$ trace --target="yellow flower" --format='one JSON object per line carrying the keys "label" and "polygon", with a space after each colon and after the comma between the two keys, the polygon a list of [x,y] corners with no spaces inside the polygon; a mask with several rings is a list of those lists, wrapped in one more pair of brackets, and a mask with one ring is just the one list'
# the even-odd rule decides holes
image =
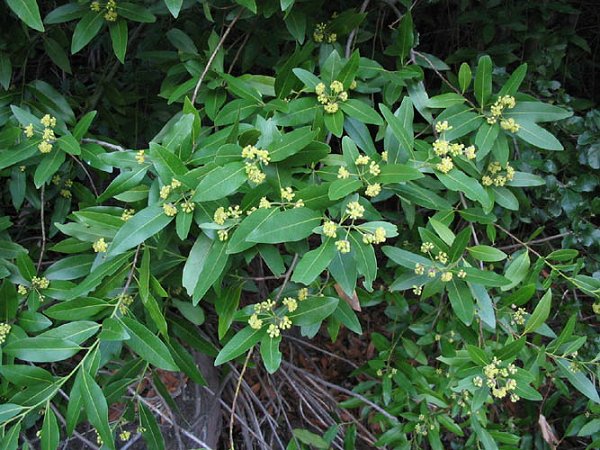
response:
{"label": "yellow flower", "polygon": [[327,39],[328,43],[335,43],[337,39],[337,35],[336,33],[332,33],[328,35]]}
{"label": "yellow flower", "polygon": [[169,196],[171,192],[171,186],[169,185],[164,185],[160,190],[160,198],[163,199],[167,199]]}
{"label": "yellow flower", "polygon": [[328,237],[335,238],[337,237],[337,225],[332,221],[328,221],[323,224],[323,234]]}
{"label": "yellow flower", "polygon": [[93,250],[97,253],[103,253],[107,251],[108,247],[104,239],[105,238],[101,238],[99,239],[93,243]]}
{"label": "yellow flower", "polygon": [[279,322],[278,327],[282,330],[286,329],[290,329],[292,325],[292,321],[287,316],[283,316]]}
{"label": "yellow flower", "polygon": [[303,288],[298,291],[298,300],[301,301],[306,300],[308,297],[308,288]]}
{"label": "yellow flower", "polygon": [[266,174],[262,172],[256,164],[252,163],[246,163],[245,171],[249,180],[250,181],[256,184],[260,184],[264,182],[266,178]]}
{"label": "yellow flower", "polygon": [[506,182],[506,178],[503,176],[498,175],[493,181],[494,185],[497,186],[504,186]]}
{"label": "yellow flower", "polygon": [[66,189],[62,189],[61,191],[60,189],[60,195],[64,198],[68,199],[72,198],[72,194],[70,190]]}
{"label": "yellow flower", "polygon": [[458,273],[457,276],[462,279],[466,278],[467,274],[462,268]]}
{"label": "yellow flower", "polygon": [[356,201],[355,201],[348,203],[348,204],[346,208],[346,212],[352,220],[355,220],[359,218],[362,218],[365,210],[365,208]]}
{"label": "yellow flower", "polygon": [[347,240],[339,240],[335,242],[335,243],[337,250],[341,253],[349,253],[351,249],[350,248],[350,242]]}
{"label": "yellow flower", "polygon": [[280,194],[282,199],[286,201],[290,201],[291,202],[295,196],[291,187],[280,188]]}
{"label": "yellow flower", "polygon": [[447,173],[451,171],[454,167],[454,165],[451,158],[449,157],[443,157],[441,163],[436,164],[436,169],[439,171],[443,173]]}
{"label": "yellow flower", "polygon": [[42,135],[42,138],[47,141],[53,140],[55,139],[55,135],[53,129],[51,128],[45,128]]}
{"label": "yellow flower", "polygon": [[257,148],[251,145],[246,145],[242,150],[242,157],[246,159],[254,159],[256,155]]}
{"label": "yellow flower", "polygon": [[336,80],[330,84],[330,88],[331,90],[334,94],[338,94],[342,92],[344,88],[342,83],[340,81]]}
{"label": "yellow flower", "polygon": [[339,101],[340,99],[343,103],[344,102],[348,100],[348,94],[345,90],[338,95]]}
{"label": "yellow flower", "polygon": [[56,126],[56,118],[48,114],[45,114],[40,121],[43,126],[52,128]]}
{"label": "yellow flower", "polygon": [[489,186],[493,184],[493,181],[491,177],[486,175],[484,176],[483,176],[481,181],[484,186]]}
{"label": "yellow flower", "polygon": [[421,246],[420,250],[422,251],[420,252],[427,253],[434,249],[434,244],[430,242],[424,242]]}
{"label": "yellow flower", "polygon": [[516,105],[516,101],[514,97],[513,96],[505,95],[499,99],[502,105],[510,109],[514,108]]}
{"label": "yellow flower", "polygon": [[317,95],[321,95],[324,94],[325,90],[325,84],[321,82],[322,83],[318,83],[315,87],[315,92]]}
{"label": "yellow flower", "polygon": [[95,12],[99,12],[101,8],[100,3],[97,1],[93,1],[90,5],[90,9]]}
{"label": "yellow flower", "polygon": [[39,143],[38,148],[40,152],[45,154],[51,152],[53,147],[50,143],[46,141],[43,141]]}
{"label": "yellow flower", "polygon": [[173,178],[170,185],[171,189],[176,189],[180,187],[182,185],[180,181],[174,178]]}
{"label": "yellow flower", "polygon": [[228,231],[226,230],[218,230],[217,232],[219,241],[226,241],[228,238]]}
{"label": "yellow flower", "polygon": [[11,325],[10,325],[6,323],[0,323],[0,344],[3,344],[6,340],[7,337],[10,333],[11,329]]}
{"label": "yellow flower", "polygon": [[119,435],[120,440],[123,442],[125,442],[129,440],[131,436],[131,432],[126,430],[123,430]]}
{"label": "yellow flower", "polygon": [[166,203],[164,204],[163,205],[163,210],[164,214],[170,217],[172,217],[176,215],[177,213],[177,207],[174,205],[170,203]]}
{"label": "yellow flower", "polygon": [[376,197],[381,191],[381,186],[379,183],[375,183],[370,185],[366,188],[365,194],[370,197]]}
{"label": "yellow flower", "polygon": [[473,145],[466,147],[464,150],[464,154],[467,159],[471,160],[476,158],[476,151],[474,146]]}
{"label": "yellow flower", "polygon": [[433,142],[432,146],[435,153],[435,154],[439,156],[443,156],[447,154],[449,150],[450,146],[449,142],[445,140],[443,140],[437,139],[437,140]]}
{"label": "yellow flower", "polygon": [[116,11],[112,10],[108,11],[107,12],[104,16],[105,20],[109,22],[115,22],[117,19],[118,15]]}
{"label": "yellow flower", "polygon": [[501,128],[512,133],[516,133],[520,130],[520,125],[512,118],[508,118],[510,119],[505,119],[501,120],[500,124]]}
{"label": "yellow flower", "polygon": [[133,217],[135,213],[135,209],[125,209],[122,214],[121,216],[121,220],[126,221],[127,221]]}
{"label": "yellow flower", "polygon": [[425,267],[421,264],[420,263],[416,263],[414,271],[416,275],[423,275],[425,271]]}
{"label": "yellow flower", "polygon": [[349,87],[350,90],[353,90],[357,88],[357,82],[356,80],[352,80],[352,81]]}
{"label": "yellow flower", "polygon": [[381,170],[379,165],[373,161],[371,161],[369,169],[370,174],[374,176],[376,176],[380,174]]}
{"label": "yellow flower", "polygon": [[268,334],[271,339],[272,337],[272,339],[280,336],[280,329],[274,324],[270,324],[267,330],[267,334]]}
{"label": "yellow flower", "polygon": [[294,312],[297,308],[298,305],[296,299],[295,299],[291,297],[286,297],[282,302],[287,308],[289,312]]}
{"label": "yellow flower", "polygon": [[17,291],[19,295],[27,295],[28,293],[28,291],[26,287],[22,285],[19,285]]}
{"label": "yellow flower", "polygon": [[360,155],[360,156],[356,158],[355,163],[357,166],[360,165],[366,165],[369,163],[370,159],[370,157],[366,155]]}
{"label": "yellow flower", "polygon": [[483,379],[479,376],[477,376],[473,378],[473,385],[477,387],[482,387],[483,385]]}
{"label": "yellow flower", "polygon": [[252,314],[254,315],[251,315],[248,321],[249,326],[253,329],[258,329],[262,328],[263,324],[263,320],[259,319],[257,314]]}
{"label": "yellow flower", "polygon": [[34,276],[31,281],[31,283],[34,288],[45,289],[49,287],[49,280],[45,277],[40,277]]}
{"label": "yellow flower", "polygon": [[349,178],[350,174],[350,173],[345,167],[341,167],[338,169],[338,173],[337,178],[341,179],[345,179]]}
{"label": "yellow flower", "polygon": [[422,286],[413,285],[412,288],[412,292],[416,295],[421,295],[422,291]]}
{"label": "yellow flower", "polygon": [[335,102],[331,102],[323,106],[326,113],[333,114],[337,112],[339,108],[338,104]]}
{"label": "yellow flower", "polygon": [[383,151],[381,155],[381,159],[385,162],[389,161],[388,160],[388,151]]}
{"label": "yellow flower", "polygon": [[140,150],[136,152],[136,154],[135,158],[138,163],[139,164],[143,164],[145,161],[145,152],[144,150]]}
{"label": "yellow flower", "polygon": [[437,133],[441,133],[445,131],[451,130],[453,127],[448,124],[448,121],[441,121],[443,122],[438,122],[435,124],[435,128]]}
{"label": "yellow flower", "polygon": [[443,264],[446,264],[448,260],[448,256],[447,253],[440,251],[436,257],[434,258]]}
{"label": "yellow flower", "polygon": [[271,207],[271,202],[268,201],[266,197],[262,197],[260,200],[259,204],[259,208],[263,209],[267,209]]}
{"label": "yellow flower", "polygon": [[455,143],[451,143],[449,147],[449,151],[452,156],[457,156],[461,153],[464,148],[464,144]]}
{"label": "yellow flower", "polygon": [[453,276],[452,272],[443,272],[440,278],[442,282],[448,282],[452,280]]}
{"label": "yellow flower", "polygon": [[184,213],[188,213],[188,214],[193,212],[195,208],[195,204],[193,202],[186,200],[181,204],[181,208]]}
{"label": "yellow flower", "polygon": [[33,123],[32,125],[31,123],[24,128],[24,132],[27,138],[29,138],[33,137],[34,133]]}

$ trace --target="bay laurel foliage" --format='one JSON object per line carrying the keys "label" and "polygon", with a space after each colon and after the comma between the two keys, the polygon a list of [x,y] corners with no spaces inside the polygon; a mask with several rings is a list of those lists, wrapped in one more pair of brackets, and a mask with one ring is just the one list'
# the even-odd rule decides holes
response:
{"label": "bay laurel foliage", "polygon": [[[544,179],[520,164],[520,151],[561,152],[564,146],[544,125],[571,117],[572,112],[520,90],[529,69],[525,63],[503,73],[485,53],[474,63],[450,67],[436,56],[420,52],[409,4],[380,2],[376,8],[401,15],[381,42],[385,51],[371,50],[376,20],[350,2],[335,14],[323,17],[321,1],[268,0],[204,1],[179,0],[46,2],[5,0],[0,25],[0,173],[3,178],[0,263],[1,449],[17,449],[24,435],[39,437],[39,448],[54,449],[78,427],[92,426],[103,448],[115,449],[134,432],[141,433],[149,449],[166,448],[151,411],[127,389],[157,371],[183,372],[192,383],[206,384],[192,352],[209,354],[217,366],[240,361],[255,347],[267,371],[274,374],[283,362],[282,343],[292,331],[309,338],[325,332],[335,341],[342,328],[362,334],[358,310],[385,303],[392,333],[369,335],[377,354],[356,372],[368,377],[354,389],[389,412],[383,416],[355,397],[340,406],[359,409],[380,431],[377,445],[392,448],[534,448],[543,434],[507,419],[506,409],[523,409],[538,417],[544,401],[554,405],[566,398],[577,412],[565,433],[599,443],[598,358],[585,351],[587,335],[575,315],[559,317],[560,304],[573,291],[585,310],[598,306],[600,282],[587,274],[577,251],[566,248],[542,254],[510,230],[530,189],[544,189]],[[328,448],[336,433],[321,436],[298,429],[287,448]],[[340,423],[339,433],[347,432],[346,448],[354,448],[355,428]],[[126,403],[122,416],[108,418],[113,403]],[[133,117],[132,108],[138,103],[153,114]],[[149,98],[144,83],[159,85],[158,97]],[[214,341],[199,331],[211,319]],[[552,447],[552,430],[543,429],[544,440]],[[126,75],[150,71],[149,80]],[[111,82],[123,70],[120,87]],[[228,39],[239,39],[236,46],[223,45]],[[497,242],[516,244],[502,250]],[[398,335],[393,327],[407,324]]]}

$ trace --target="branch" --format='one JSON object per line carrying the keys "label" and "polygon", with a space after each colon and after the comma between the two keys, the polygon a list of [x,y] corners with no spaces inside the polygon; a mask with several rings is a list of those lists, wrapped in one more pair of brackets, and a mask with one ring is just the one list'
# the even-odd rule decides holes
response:
{"label": "branch", "polygon": [[83,138],[81,141],[85,143],[93,143],[112,150],[123,152],[127,151],[127,149],[119,145],[91,138]]}
{"label": "branch", "polygon": [[233,20],[227,27],[216,47],[213,51],[209,58],[205,67],[196,85],[192,96],[191,103],[194,104],[196,100],[200,87],[217,54],[223,45],[227,37],[235,24],[241,15],[243,10],[241,7],[240,10]]}
{"label": "branch", "polygon": [[37,265],[37,271],[39,271],[41,267],[46,245],[45,219],[45,198],[44,200],[45,194],[45,184],[43,184],[40,193],[40,221],[42,238],[41,249]]}

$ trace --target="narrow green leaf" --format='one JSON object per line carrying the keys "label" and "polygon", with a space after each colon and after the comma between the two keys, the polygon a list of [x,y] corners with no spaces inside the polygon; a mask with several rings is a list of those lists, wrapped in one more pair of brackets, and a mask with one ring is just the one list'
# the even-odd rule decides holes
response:
{"label": "narrow green leaf", "polygon": [[311,326],[319,323],[331,315],[337,307],[339,301],[337,298],[329,297],[311,297],[303,301],[299,302],[298,307],[294,312],[288,314],[288,316],[292,322],[293,325],[302,326]]}
{"label": "narrow green leaf", "polygon": [[260,353],[265,367],[268,373],[273,373],[277,371],[281,363],[282,359],[282,354],[279,348],[282,338],[282,336],[277,336],[276,338],[272,338],[265,334],[262,338],[260,345]]}
{"label": "narrow green leaf", "polygon": [[119,229],[110,245],[107,256],[113,256],[121,254],[129,249],[133,248],[155,235],[168,225],[173,219],[173,217],[167,216],[164,212],[162,207],[156,204],[144,209],[138,212]]}
{"label": "narrow green leaf", "polygon": [[297,264],[292,277],[293,282],[309,285],[328,267],[335,254],[336,250],[333,238],[327,238],[327,240],[317,248],[306,253]]}
{"label": "narrow green leaf", "polygon": [[265,243],[269,243],[273,244],[277,243],[298,241],[307,237],[312,234],[312,230],[319,225],[321,218],[321,213],[307,208],[295,208],[273,214],[247,236],[246,240],[250,242]]}
{"label": "narrow green leaf", "polygon": [[164,370],[175,371],[179,371],[165,344],[154,334],[146,327],[136,320],[126,317],[121,317],[121,321],[131,338],[125,342],[132,350],[145,360],[156,367]]}
{"label": "narrow green leaf", "polygon": [[45,31],[41,18],[39,8],[36,0],[6,0],[11,10],[27,25],[31,28],[41,32]]}
{"label": "narrow green leaf", "polygon": [[477,101],[481,107],[484,107],[492,92],[492,60],[488,55],[484,55],[479,60],[475,78],[474,90]]}
{"label": "narrow green leaf", "polygon": [[548,317],[550,313],[551,308],[552,294],[550,288],[544,295],[535,308],[533,312],[529,317],[527,321],[523,332],[524,334],[535,331],[545,322]]}
{"label": "narrow green leaf", "polygon": [[124,65],[127,47],[128,39],[128,32],[127,21],[121,18],[115,22],[109,23],[109,29],[114,53],[118,60]]}
{"label": "narrow green leaf", "polygon": [[82,49],[99,33],[105,22],[103,15],[101,12],[88,11],[77,24],[72,38],[71,49],[71,53],[74,54],[78,52]]}
{"label": "narrow green leaf", "polygon": [[465,325],[470,325],[473,319],[474,313],[474,303],[473,298],[469,289],[465,283],[454,279],[446,285],[449,299],[455,314]]}
{"label": "narrow green leaf", "polygon": [[114,440],[108,420],[108,406],[104,395],[101,389],[92,377],[83,368],[80,370],[81,376],[81,382],[80,387],[83,402],[88,419],[97,431],[102,439],[104,445],[111,449],[115,449]]}
{"label": "narrow green leaf", "polygon": [[266,327],[259,329],[254,329],[249,326],[247,326],[235,334],[220,351],[214,363],[215,367],[236,358],[244,353],[261,340],[266,333]]}
{"label": "narrow green leaf", "polygon": [[490,262],[496,262],[504,260],[507,256],[504,252],[500,250],[490,246],[484,245],[478,245],[471,247],[467,248],[470,254],[475,258],[481,261]]}

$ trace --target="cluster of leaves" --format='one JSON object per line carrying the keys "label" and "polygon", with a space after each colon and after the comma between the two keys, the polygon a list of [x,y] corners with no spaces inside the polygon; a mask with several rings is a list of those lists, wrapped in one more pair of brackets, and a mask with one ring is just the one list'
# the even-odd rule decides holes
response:
{"label": "cluster of leaves", "polygon": [[[369,378],[354,389],[372,402],[351,399],[342,406],[360,409],[381,431],[380,446],[444,448],[451,441],[467,447],[514,448],[541,435],[552,446],[549,425],[538,435],[501,410],[515,401],[551,417],[553,407],[566,398],[590,409],[574,418],[565,434],[598,439],[597,348],[575,309],[567,322],[553,316],[557,300],[573,290],[585,315],[599,297],[600,281],[587,275],[576,250],[562,249],[543,255],[507,229],[529,203],[523,188],[545,185],[523,153],[562,151],[562,142],[540,125],[570,118],[571,112],[518,91],[527,74],[526,64],[496,78],[492,59],[486,54],[453,70],[435,56],[415,50],[418,41],[409,9],[404,10],[382,56],[367,58],[360,47],[371,38],[376,25],[367,13],[350,9],[316,22],[322,2],[238,0],[234,3],[159,0],[136,4],[118,1],[68,2],[47,12],[43,22],[36,0],[9,1],[1,38],[0,105],[0,171],[6,181],[2,201],[0,338],[2,346],[0,422],[3,432],[1,448],[16,449],[21,434],[38,428],[41,448],[57,448],[60,439],[88,421],[105,448],[116,448],[115,437],[135,428],[152,448],[165,448],[155,420],[136,389],[149,375],[160,386],[159,371],[181,371],[197,384],[206,384],[191,351],[204,352],[221,365],[243,357],[257,345],[266,370],[276,372],[283,359],[279,346],[290,328],[309,338],[323,330],[334,340],[342,327],[363,333],[356,308],[386,302],[388,323],[370,337],[379,355],[356,373]],[[71,65],[84,50],[114,63],[108,72],[79,75]],[[110,86],[123,63],[158,80],[160,101],[148,99],[143,84],[127,74]],[[287,447],[329,446],[336,435],[296,430]],[[29,52],[39,52],[61,77],[30,70]],[[207,311],[216,312],[218,333],[212,340],[199,335]],[[237,51],[226,52],[223,43],[234,27],[246,31]],[[139,101],[157,114],[138,126],[130,107]],[[439,93],[426,88],[426,73],[448,73]],[[126,404],[117,420],[109,420],[108,406],[114,403]],[[347,427],[347,446],[351,449],[356,429]],[[176,52],[164,50],[163,29]],[[498,248],[508,238],[510,253]],[[23,38],[12,45],[11,31]],[[133,85],[132,95],[118,90]],[[591,143],[582,133],[580,146]],[[263,48],[264,60],[253,62]]]}

